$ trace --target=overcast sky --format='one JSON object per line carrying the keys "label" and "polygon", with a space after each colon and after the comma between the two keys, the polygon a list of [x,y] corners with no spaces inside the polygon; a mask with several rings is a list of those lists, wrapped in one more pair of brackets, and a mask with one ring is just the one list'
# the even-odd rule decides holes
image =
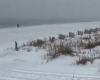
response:
{"label": "overcast sky", "polygon": [[9,23],[9,20],[16,20],[14,21],[18,20],[23,21],[23,20],[40,19],[48,19],[59,18],[68,20],[70,19],[74,20],[72,19],[100,19],[100,0],[0,0],[0,23],[2,23],[3,21],[3,23],[8,21]]}

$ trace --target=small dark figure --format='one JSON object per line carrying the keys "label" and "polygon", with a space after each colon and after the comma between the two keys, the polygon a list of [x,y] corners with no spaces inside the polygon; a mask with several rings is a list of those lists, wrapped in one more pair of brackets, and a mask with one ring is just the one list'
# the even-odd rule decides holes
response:
{"label": "small dark figure", "polygon": [[17,24],[17,28],[19,28],[19,24]]}
{"label": "small dark figure", "polygon": [[18,45],[16,40],[15,43],[15,50],[18,51]]}

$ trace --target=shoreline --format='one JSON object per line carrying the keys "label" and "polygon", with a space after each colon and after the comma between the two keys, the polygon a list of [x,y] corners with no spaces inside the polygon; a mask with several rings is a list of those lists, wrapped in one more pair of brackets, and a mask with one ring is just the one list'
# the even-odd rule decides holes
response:
{"label": "shoreline", "polygon": [[[75,24],[88,23],[100,23],[100,21],[89,21],[85,22],[69,22],[57,23],[49,23],[37,24],[20,24],[20,25],[19,29],[20,27],[24,27],[35,26],[33,27],[37,26],[50,25],[55,25],[60,24],[58,25],[67,24]],[[15,28],[17,28],[17,24],[15,25],[0,25],[0,29]]]}

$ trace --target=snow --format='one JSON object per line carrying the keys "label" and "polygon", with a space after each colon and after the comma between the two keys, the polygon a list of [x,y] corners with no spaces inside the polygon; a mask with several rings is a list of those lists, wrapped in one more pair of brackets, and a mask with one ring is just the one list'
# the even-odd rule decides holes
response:
{"label": "snow", "polygon": [[[89,64],[84,66],[82,65],[75,65],[75,60],[76,62],[77,57],[64,56],[60,56],[60,57],[47,63],[45,59],[43,59],[43,55],[47,52],[46,51],[42,50],[37,50],[34,48],[32,48],[32,51],[28,52],[24,50],[16,51],[14,51],[14,43],[15,39],[18,43],[18,45],[20,45],[24,42],[30,41],[39,38],[43,38],[51,36],[57,36],[57,34],[62,34],[60,33],[66,34],[69,32],[75,32],[78,30],[88,29],[89,28],[100,27],[100,22],[89,22],[85,23],[76,23],[64,24],[60,24],[46,25],[32,26],[16,28],[10,28],[0,29],[0,80],[100,80],[99,74],[100,68],[100,60],[98,59],[94,61],[94,64]],[[75,79],[72,79],[73,78]]]}

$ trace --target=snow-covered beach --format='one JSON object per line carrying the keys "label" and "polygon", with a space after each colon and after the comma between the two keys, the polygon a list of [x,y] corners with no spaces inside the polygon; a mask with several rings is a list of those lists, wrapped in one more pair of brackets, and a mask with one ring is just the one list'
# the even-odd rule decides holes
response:
{"label": "snow-covered beach", "polygon": [[[41,56],[46,52],[43,50],[41,50],[37,52],[36,53],[35,48],[30,52],[24,51],[22,50],[18,51],[14,51],[14,42],[17,41],[19,46],[20,45],[24,43],[22,42],[25,42],[37,39],[38,38],[43,38],[51,36],[56,36],[59,34],[66,34],[69,32],[76,32],[77,30],[81,30],[98,27],[100,28],[100,22],[85,22],[81,23],[77,23],[61,24],[45,25],[22,27],[18,28],[14,27],[15,28],[10,28],[0,29],[0,80],[100,80],[100,71],[100,61],[97,60],[94,64],[84,65],[86,66],[78,65],[74,65],[73,63],[75,59],[75,57],[63,56],[60,57],[48,63],[45,63],[45,61]],[[75,79],[72,79],[73,78]]]}

